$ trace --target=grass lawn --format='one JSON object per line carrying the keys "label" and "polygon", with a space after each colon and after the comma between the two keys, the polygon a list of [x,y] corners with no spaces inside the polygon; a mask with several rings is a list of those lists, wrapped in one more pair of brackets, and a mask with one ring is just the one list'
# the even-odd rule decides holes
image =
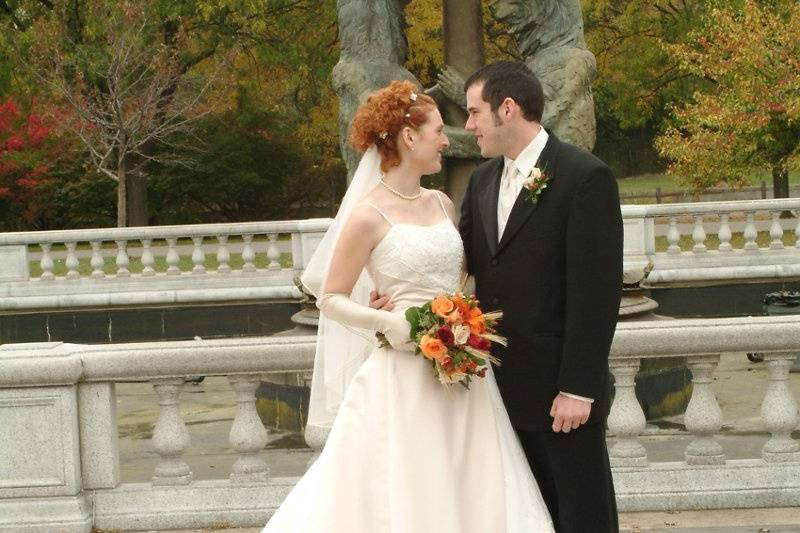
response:
{"label": "grass lawn", "polygon": [[[266,246],[269,240],[268,236],[264,234],[254,235],[252,242],[253,247],[262,246]],[[155,254],[159,248],[165,248],[169,245],[163,237],[158,239],[152,239],[151,248]],[[126,249],[138,249],[142,248],[141,242],[136,239],[129,239],[127,243]],[[177,238],[177,246],[193,246],[193,241],[190,237]],[[244,242],[241,235],[230,235],[227,241],[228,245]],[[106,240],[101,243],[101,249],[117,249],[117,244],[112,241]],[[62,251],[66,251],[66,245],[63,243],[53,243],[51,246],[51,252]],[[218,239],[214,236],[206,236],[203,240],[204,245],[218,244]],[[91,246],[88,242],[82,241],[77,244],[76,250],[90,250]],[[36,244],[32,244],[28,246],[29,252],[41,252],[41,247]],[[278,241],[287,241],[291,240],[291,234],[278,234]]]}
{"label": "grass lawn", "polygon": [[[646,174],[640,176],[630,177],[617,180],[620,192],[629,194],[638,193],[655,193],[656,188],[661,188],[662,192],[674,192],[684,190],[678,183],[674,177],[664,174]],[[760,186],[762,180],[766,181],[768,189],[771,190],[772,186],[772,177],[766,173],[754,173],[751,177],[750,181],[752,186]],[[795,185],[800,184],[800,172],[792,172],[789,179],[791,185]]]}
{"label": "grass lawn", "polygon": [[[93,270],[90,263],[90,258],[79,258],[78,272],[83,276],[89,276]],[[190,272],[194,265],[190,255],[180,255],[178,266],[182,272]],[[229,264],[232,270],[241,270],[244,263],[241,254],[231,252]],[[105,257],[103,271],[108,275],[116,274],[116,257]],[[57,276],[64,276],[67,272],[64,259],[54,259],[53,273]],[[266,253],[256,253],[254,263],[257,269],[266,269],[269,263]],[[143,266],[139,257],[130,257],[129,272],[138,274],[142,272]],[[31,279],[41,277],[42,270],[38,261],[30,261],[29,266]],[[166,272],[168,267],[165,257],[155,257],[154,268],[157,273]],[[204,262],[207,271],[215,271],[219,265],[215,255],[207,255]],[[291,253],[281,253],[280,263],[283,268],[290,268],[292,264]]]}

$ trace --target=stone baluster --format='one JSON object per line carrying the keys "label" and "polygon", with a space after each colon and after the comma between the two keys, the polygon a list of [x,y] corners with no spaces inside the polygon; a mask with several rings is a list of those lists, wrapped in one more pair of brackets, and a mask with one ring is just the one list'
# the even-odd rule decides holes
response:
{"label": "stone baluster", "polygon": [[230,444],[238,454],[238,458],[232,466],[230,477],[231,482],[238,484],[264,482],[268,480],[268,468],[261,454],[267,443],[267,433],[256,409],[255,403],[256,399],[255,392],[261,381],[259,375],[235,375],[229,377],[229,381],[236,394],[237,410],[230,432]]}
{"label": "stone baluster", "polygon": [[632,466],[646,466],[648,462],[646,450],[638,440],[638,436],[644,431],[646,424],[645,416],[635,394],[635,378],[640,365],[639,359],[611,359],[609,362],[610,370],[615,379],[615,396],[607,420],[608,428],[616,436],[616,442],[609,452],[611,465],[615,467]]}
{"label": "stone baluster", "polygon": [[177,238],[173,237],[166,238],[166,240],[168,247],[166,258],[167,266],[168,264],[167,273],[169,275],[180,275],[181,271],[178,265],[180,259],[177,250]]}
{"label": "stone baluster", "polygon": [[687,465],[701,465],[724,464],[725,458],[721,445],[712,436],[719,432],[722,425],[722,413],[712,388],[713,374],[719,362],[720,355],[700,355],[687,357],[687,363],[692,374],[693,392],[684,416],[684,422],[687,429],[696,437],[687,447],[685,454]]}
{"label": "stone baluster", "polygon": [[784,245],[782,240],[783,236],[783,229],[780,223],[780,219],[781,211],[771,212],[772,222],[770,229],[770,234],[771,240],[770,249],[783,249]]}
{"label": "stone baluster", "polygon": [[65,263],[67,270],[66,278],[70,280],[75,280],[80,278],[80,274],[78,271],[79,261],[76,252],[77,242],[67,242],[65,243],[67,250],[67,255]]}
{"label": "stone baluster", "polygon": [[708,250],[705,245],[706,235],[703,220],[703,215],[694,215],[694,226],[692,236],[694,243],[693,252],[702,254]]}
{"label": "stone baluster", "polygon": [[721,252],[731,252],[733,248],[731,244],[732,234],[729,222],[729,214],[725,213],[720,215],[720,226],[718,234],[720,244],[718,250]]}
{"label": "stone baluster", "polygon": [[157,273],[154,268],[155,262],[151,247],[152,241],[151,239],[141,239],[140,241],[143,249],[141,258],[142,266],[143,264],[142,276],[153,276]]}
{"label": "stone baluster", "polygon": [[151,482],[155,485],[187,485],[193,480],[193,474],[189,466],[181,457],[190,442],[190,437],[179,411],[179,397],[184,382],[183,378],[154,379],[152,383],[158,398],[160,409],[159,416],[154,429],[152,441],[156,452],[160,457]]}
{"label": "stone baluster", "polygon": [[124,240],[116,240],[117,248],[116,264],[117,270],[116,277],[129,277],[131,272],[128,270],[129,264],[129,258],[126,247],[128,242]]}
{"label": "stone baluster", "polygon": [[673,254],[678,254],[682,251],[679,246],[680,237],[680,233],[678,229],[676,216],[669,216],[669,229],[667,234],[667,238],[669,245],[666,253]]}
{"label": "stone baluster", "polygon": [[304,270],[305,264],[305,260],[303,252],[303,234],[298,232],[293,232],[291,235],[291,255],[292,267],[294,272],[294,276],[301,276]]}
{"label": "stone baluster", "polygon": [[229,264],[230,256],[227,246],[228,235],[218,235],[217,238],[218,242],[217,257],[218,264],[217,271],[220,274],[228,274],[232,271]]}
{"label": "stone baluster", "polygon": [[795,247],[800,250],[800,211],[796,212],[796,214],[798,221],[794,231],[795,235],[796,242],[795,243]]}
{"label": "stone baluster", "polygon": [[744,250],[750,252],[757,252],[759,249],[758,244],[756,240],[758,236],[754,221],[754,213],[749,211],[746,215],[746,224],[744,232],[745,243],[744,246]]}
{"label": "stone baluster", "polygon": [[766,393],[762,404],[761,418],[766,428],[772,436],[762,449],[762,456],[764,460],[771,463],[800,461],[800,442],[791,438],[792,431],[796,429],[800,420],[798,413],[798,405],[788,385],[789,372],[797,353],[763,353],[768,372],[768,381]]}
{"label": "stone baluster", "polygon": [[269,261],[268,269],[271,271],[277,271],[281,270],[280,259],[280,252],[278,246],[277,247],[278,234],[268,234],[269,242],[267,253],[267,257]]}
{"label": "stone baluster", "polygon": [[40,265],[42,272],[40,279],[48,281],[56,279],[53,272],[54,264],[52,257],[50,253],[52,243],[41,243],[40,245],[42,252],[40,263]]}
{"label": "stone baluster", "polygon": [[242,252],[243,265],[242,270],[245,272],[255,272],[256,268],[254,263],[255,257],[255,253],[252,246],[253,234],[246,234],[242,236],[244,242],[244,246]]}
{"label": "stone baluster", "polygon": [[204,264],[205,260],[205,254],[202,247],[204,238],[204,236],[193,236],[192,239],[194,245],[191,258],[194,266],[193,265],[192,273],[197,275],[206,273],[206,269]]}
{"label": "stone baluster", "polygon": [[90,262],[92,269],[91,277],[95,279],[102,279],[106,277],[105,273],[103,269],[104,265],[104,259],[101,253],[102,245],[102,241],[91,241],[90,243],[92,250],[92,254]]}

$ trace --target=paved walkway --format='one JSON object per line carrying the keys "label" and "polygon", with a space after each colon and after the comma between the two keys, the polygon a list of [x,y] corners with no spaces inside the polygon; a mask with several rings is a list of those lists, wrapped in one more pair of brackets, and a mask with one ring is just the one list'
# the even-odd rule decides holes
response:
{"label": "paved walkway", "polygon": [[[192,442],[184,457],[194,471],[196,479],[226,478],[236,457],[228,445],[228,435],[235,411],[235,398],[226,378],[210,377],[197,385],[187,384],[181,397],[181,412],[191,434]],[[722,432],[718,438],[730,459],[759,457],[761,448],[768,438],[760,423],[760,407],[767,384],[767,375],[764,363],[750,363],[744,353],[723,355],[713,386],[722,410],[724,423]],[[764,532],[775,533],[800,532],[800,508],[785,509],[752,509],[672,512],[668,513],[623,513],[619,519],[623,532],[658,531],[703,533],[708,532]],[[148,482],[158,459],[149,441],[157,415],[157,400],[148,383],[121,383],[117,388],[121,462],[121,477],[123,482]],[[273,476],[298,476],[304,472],[311,456],[298,434],[284,431],[270,431],[270,442],[264,455]],[[681,460],[690,438],[682,428],[682,415],[649,424],[645,436],[640,438],[647,448],[650,459],[655,462]],[[800,373],[792,373],[790,385],[796,398],[800,398]],[[239,533],[259,533],[259,528],[228,530]]]}

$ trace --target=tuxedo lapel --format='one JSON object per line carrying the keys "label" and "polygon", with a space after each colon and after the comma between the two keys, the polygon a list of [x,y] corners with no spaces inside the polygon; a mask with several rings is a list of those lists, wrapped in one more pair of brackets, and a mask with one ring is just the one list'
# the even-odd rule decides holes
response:
{"label": "tuxedo lapel", "polygon": [[[546,190],[542,192],[542,198],[536,202],[530,201],[527,189],[523,187],[520,192],[510,213],[502,238],[496,248],[494,255],[502,251],[535,211],[542,200],[547,194]],[[549,184],[556,178],[556,165],[560,142],[552,133],[548,131],[549,137],[546,145],[541,154],[536,166],[545,171],[549,176]],[[497,211],[497,201],[495,201],[495,220]]]}
{"label": "tuxedo lapel", "polygon": [[486,171],[489,175],[479,197],[480,213],[487,240],[490,255],[493,256],[497,253],[498,239],[497,214],[500,179],[503,168],[503,158],[499,156]]}

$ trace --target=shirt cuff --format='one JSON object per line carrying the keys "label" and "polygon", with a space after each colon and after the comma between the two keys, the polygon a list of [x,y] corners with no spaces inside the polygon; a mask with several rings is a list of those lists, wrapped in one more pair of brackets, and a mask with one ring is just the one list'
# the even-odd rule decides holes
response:
{"label": "shirt cuff", "polygon": [[560,390],[560,394],[567,397],[578,400],[583,401],[590,403],[594,403],[594,399],[581,396],[561,391]]}

